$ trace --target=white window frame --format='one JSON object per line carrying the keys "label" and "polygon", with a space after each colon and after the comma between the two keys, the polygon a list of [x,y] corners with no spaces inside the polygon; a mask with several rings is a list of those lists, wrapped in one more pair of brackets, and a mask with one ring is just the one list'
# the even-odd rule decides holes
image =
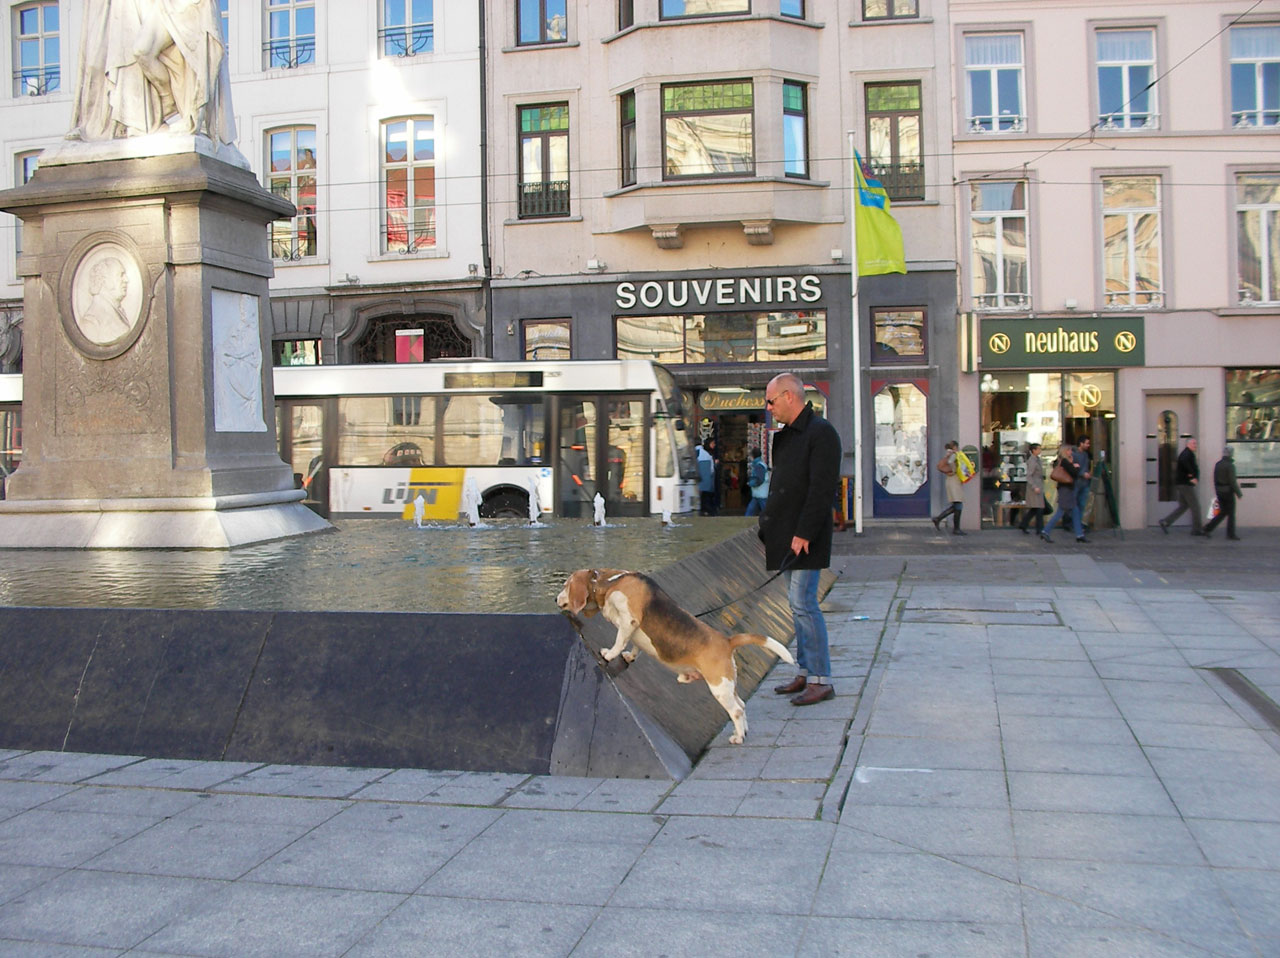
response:
{"label": "white window frame", "polygon": [[[1280,170],[1236,172],[1236,210],[1237,300],[1240,305],[1249,306],[1261,305],[1272,306],[1280,303],[1280,251],[1280,202],[1280,198],[1270,202],[1244,202],[1241,198],[1243,179],[1252,176],[1266,176],[1280,178]],[[1258,239],[1255,247],[1263,253],[1259,271],[1259,284],[1261,298],[1255,299],[1244,287],[1241,274],[1243,259],[1239,238],[1241,230],[1241,220],[1251,214],[1256,215]],[[1275,296],[1269,298],[1268,290],[1277,289]]]}
{"label": "white window frame", "polygon": [[[317,55],[317,38],[319,30],[315,0],[266,0],[265,6],[267,39],[264,45],[264,59],[266,69],[292,69],[316,64]],[[299,33],[297,20],[299,11],[310,10],[313,25],[311,34]],[[288,32],[279,34],[274,33],[278,14],[287,14]]]}
{"label": "white window frame", "polygon": [[[1264,78],[1269,66],[1280,71],[1280,24],[1243,24],[1230,28],[1228,47],[1230,57],[1228,78],[1231,126],[1237,129],[1260,128],[1273,128],[1280,125],[1280,103],[1266,103]],[[1252,67],[1252,79],[1254,99],[1254,108],[1250,110],[1235,110],[1235,103],[1237,67]],[[1246,43],[1247,38],[1254,39],[1254,43]]]}
{"label": "white window frame", "polygon": [[[38,0],[38,2],[24,3],[11,8],[13,74],[13,95],[17,97],[50,95],[61,90],[63,50],[62,11],[57,0]],[[21,34],[20,27],[22,13],[36,11],[38,23],[35,33]],[[24,66],[22,62],[22,49],[25,44],[34,44],[38,54],[38,63],[32,66]],[[47,12],[50,8],[56,13],[56,30],[46,30]],[[46,59],[50,42],[57,43],[57,59]]]}
{"label": "white window frame", "polygon": [[[268,226],[271,256],[276,263],[283,264],[302,262],[315,262],[321,255],[322,246],[319,231],[319,165],[319,132],[315,124],[299,122],[270,128],[264,131],[263,141],[265,157],[264,169],[267,188],[295,205],[297,209],[295,216],[289,219],[289,255],[276,255],[276,239],[281,227],[286,221],[278,220]],[[290,169],[286,171],[273,171],[272,166],[272,138],[284,134],[290,134]],[[300,166],[296,161],[299,154],[298,137],[299,132],[310,132],[315,145],[315,164],[309,168]],[[298,201],[300,197],[298,180],[307,175],[312,179],[316,200],[315,208],[309,214]],[[300,240],[308,223],[315,236],[315,252],[303,252]],[[288,194],[277,192],[278,184],[288,182]]]}
{"label": "white window frame", "polygon": [[[970,290],[974,309],[981,312],[1000,311],[1025,311],[1031,308],[1032,273],[1031,266],[1030,181],[1023,179],[997,180],[975,180],[970,180],[969,201],[969,234]],[[1006,288],[1006,268],[1007,252],[1003,241],[1006,221],[1022,220],[1027,246],[1025,253],[1025,289],[1015,291]],[[972,198],[974,188],[998,183],[1013,184],[1021,184],[1024,200],[1021,209],[993,210],[974,210]],[[976,272],[979,258],[974,223],[979,220],[991,222],[995,239],[994,256],[994,271],[995,289],[979,293],[977,289]]]}
{"label": "white window frame", "polygon": [[[964,34],[962,38],[963,51],[966,131],[972,134],[991,135],[1025,133],[1028,127],[1026,78],[1026,34],[1022,31],[984,31]],[[971,62],[971,56],[976,61],[976,43],[971,45],[970,41],[1003,39],[1017,39],[1017,56],[1000,58],[998,53],[988,62]],[[1011,69],[1017,71],[1017,112],[1006,111],[1000,100],[1000,73]],[[974,96],[974,82],[984,77],[989,85],[993,113],[975,115]],[[993,54],[995,44],[987,44]]]}
{"label": "white window frame", "polygon": [[[1097,29],[1094,36],[1096,93],[1098,98],[1098,129],[1102,131],[1137,130],[1151,130],[1159,128],[1159,107],[1157,77],[1157,36],[1154,27],[1107,27]],[[1121,76],[1121,103],[1119,109],[1110,113],[1103,113],[1102,94],[1102,73],[1103,69],[1119,69]],[[1149,41],[1150,55],[1139,56],[1117,51],[1111,56],[1104,56],[1103,46],[1107,39],[1120,41],[1127,35],[1146,35]],[[1149,98],[1149,110],[1138,112],[1133,109],[1133,99],[1145,92]],[[1141,79],[1134,81],[1135,69],[1148,68],[1150,79],[1143,89],[1136,88]],[[1119,46],[1112,43],[1113,49]]]}
{"label": "white window frame", "polygon": [[[438,166],[436,147],[440,129],[436,115],[425,113],[387,118],[379,122],[379,197],[380,211],[379,234],[380,252],[384,255],[411,255],[435,251],[440,245],[439,208],[440,204]],[[391,248],[388,239],[388,226],[391,210],[388,200],[388,171],[406,171],[406,205],[404,209],[406,241],[404,250]],[[416,236],[411,241],[408,234],[413,231],[414,211],[429,208],[409,206],[408,198],[414,195],[415,170],[428,168],[433,171],[433,200],[430,208],[430,237],[420,242]],[[405,122],[407,143],[404,161],[388,161],[386,144],[390,126]],[[414,160],[412,145],[415,141],[417,124],[430,121],[433,143],[431,160]]]}
{"label": "white window frame", "polygon": [[[384,58],[406,58],[434,53],[435,47],[435,26],[437,17],[435,0],[379,0],[380,16],[378,35],[379,55]],[[414,7],[419,2],[426,2],[428,9],[428,20],[415,20]],[[400,16],[400,23],[392,25],[389,20],[396,11]]]}
{"label": "white window frame", "polygon": [[[1101,232],[1103,303],[1105,309],[1163,308],[1165,300],[1165,289],[1163,259],[1163,178],[1159,173],[1133,172],[1129,173],[1110,173],[1101,176]],[[1155,289],[1137,289],[1138,258],[1137,227],[1141,217],[1154,215],[1156,224],[1155,249],[1158,274]],[[1150,179],[1155,181],[1155,203],[1148,206],[1107,206],[1107,186],[1110,181],[1126,179]],[[1111,258],[1107,243],[1107,222],[1109,218],[1118,219],[1123,217],[1124,222],[1123,278],[1126,289],[1107,290],[1109,278],[1108,262]]]}

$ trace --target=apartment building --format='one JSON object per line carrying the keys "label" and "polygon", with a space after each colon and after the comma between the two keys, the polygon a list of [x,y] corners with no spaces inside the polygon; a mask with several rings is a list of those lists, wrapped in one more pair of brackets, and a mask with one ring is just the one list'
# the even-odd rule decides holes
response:
{"label": "apartment building", "polygon": [[[949,45],[945,16],[914,0],[630,0],[589,4],[570,0],[486,2],[494,356],[646,357],[666,363],[696,408],[700,437],[715,437],[725,470],[725,507],[745,507],[745,467],[751,445],[765,444],[764,386],[781,370],[801,373],[816,404],[839,427],[852,473],[853,383],[860,382],[866,450],[863,478],[876,492],[867,515],[927,515],[931,484],[927,461],[956,428],[954,199],[948,163]],[[858,150],[887,186],[906,239],[907,273],[862,280],[857,328],[851,320],[850,131]],[[853,335],[862,336],[859,376],[853,370]]]}
{"label": "apartment building", "polygon": [[1280,523],[1280,200],[1280,6],[1220,0],[1172,6],[1145,2],[1075,3],[951,0],[951,25],[956,84],[954,158],[962,311],[976,317],[977,373],[966,376],[959,397],[966,429],[979,423],[985,476],[982,502],[986,514],[1023,473],[1026,442],[1042,442],[1048,458],[1060,442],[1091,436],[1095,458],[1105,456],[1121,521],[1127,528],[1151,525],[1173,510],[1173,461],[1188,437],[1198,438],[1204,508],[1212,497],[1212,466],[1230,443],[1245,492],[1238,515],[1245,526]]}
{"label": "apartment building", "polygon": [[[486,355],[487,318],[483,277],[479,7],[475,4],[406,0],[343,4],[324,0],[220,0],[240,150],[265,186],[296,204],[297,216],[273,225],[269,242],[276,273],[271,285],[271,330],[276,363],[395,361],[397,353],[423,357]],[[69,126],[82,28],[82,0],[6,0],[6,39],[0,59],[12,85],[0,99],[0,143],[15,186],[34,173],[40,150],[62,139]],[[7,214],[0,236],[0,306],[11,323],[20,313],[22,291],[14,268],[22,230]]]}

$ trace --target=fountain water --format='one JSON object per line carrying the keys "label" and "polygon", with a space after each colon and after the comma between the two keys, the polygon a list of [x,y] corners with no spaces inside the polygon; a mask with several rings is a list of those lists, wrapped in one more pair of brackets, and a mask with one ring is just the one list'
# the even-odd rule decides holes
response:
{"label": "fountain water", "polygon": [[541,526],[541,504],[539,499],[537,483],[536,479],[531,477],[528,481],[529,501],[528,517],[530,526]]}
{"label": "fountain water", "polygon": [[602,527],[606,525],[605,510],[605,501],[603,497],[600,493],[596,493],[593,500],[594,512],[593,524],[598,527]]}
{"label": "fountain water", "polygon": [[414,502],[414,520],[416,528],[420,529],[423,528],[423,519],[425,512],[425,499],[420,491]]}
{"label": "fountain water", "polygon": [[482,498],[478,484],[474,477],[469,477],[465,480],[462,495],[462,508],[467,514],[469,526],[476,527],[480,525],[479,508]]}
{"label": "fountain water", "polygon": [[672,514],[670,508],[666,506],[662,511],[661,523],[663,527],[669,527],[672,523]]}

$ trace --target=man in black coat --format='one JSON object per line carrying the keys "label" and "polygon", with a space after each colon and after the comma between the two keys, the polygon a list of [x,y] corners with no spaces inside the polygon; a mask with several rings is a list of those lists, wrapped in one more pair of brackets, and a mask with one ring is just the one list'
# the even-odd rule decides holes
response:
{"label": "man in black coat", "polygon": [[1169,527],[1186,511],[1190,509],[1192,524],[1191,536],[1204,536],[1202,519],[1197,494],[1199,470],[1196,455],[1197,441],[1190,437],[1176,461],[1175,490],[1179,507],[1159,522],[1160,529],[1167,535]]}
{"label": "man in black coat", "polygon": [[1235,520],[1236,500],[1243,497],[1237,478],[1232,448],[1227,446],[1221,459],[1215,464],[1213,476],[1216,496],[1219,503],[1219,513],[1203,527],[1205,536],[1209,536],[1225,518],[1227,522],[1227,539],[1237,540]]}
{"label": "man in black coat", "polygon": [[766,405],[783,427],[773,439],[773,467],[769,495],[760,518],[759,535],[765,546],[767,570],[784,569],[788,584],[788,599],[795,623],[799,675],[774,690],[779,694],[792,694],[791,704],[803,707],[833,697],[827,628],[817,597],[821,569],[829,567],[833,532],[832,504],[838,488],[841,446],[837,431],[805,401],[803,381],[789,372],[773,378],[766,389]]}

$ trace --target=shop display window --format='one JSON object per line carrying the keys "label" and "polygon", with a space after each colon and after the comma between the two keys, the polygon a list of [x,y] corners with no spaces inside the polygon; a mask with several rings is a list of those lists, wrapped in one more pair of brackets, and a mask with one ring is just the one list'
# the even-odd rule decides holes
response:
{"label": "shop display window", "polygon": [[621,359],[648,359],[667,364],[725,364],[729,363],[819,361],[826,359],[826,310],[796,310],[790,311],[706,313],[662,316],[622,316],[615,319],[615,357]]}
{"label": "shop display window", "polygon": [[924,309],[872,309],[872,334],[871,365],[898,364],[925,364],[927,360],[926,342],[927,334],[926,313]]}
{"label": "shop display window", "polygon": [[876,481],[887,494],[900,496],[915,494],[927,481],[928,402],[925,393],[913,383],[888,383],[877,391],[872,400],[875,426],[875,457]]}
{"label": "shop display window", "polygon": [[1226,429],[1238,475],[1242,477],[1280,477],[1280,368],[1265,369],[1231,369],[1226,371]]}

